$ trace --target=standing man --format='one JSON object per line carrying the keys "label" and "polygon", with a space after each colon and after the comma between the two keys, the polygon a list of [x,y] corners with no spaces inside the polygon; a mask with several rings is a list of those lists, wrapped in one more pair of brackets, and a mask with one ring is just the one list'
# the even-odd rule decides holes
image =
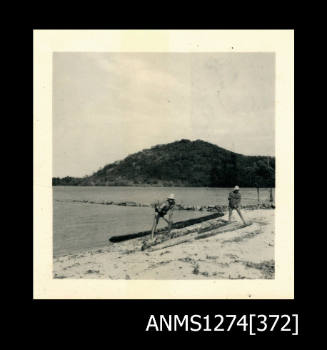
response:
{"label": "standing man", "polygon": [[231,218],[233,209],[235,209],[238,213],[245,226],[246,224],[246,223],[243,217],[240,209],[241,201],[241,195],[239,191],[239,186],[235,186],[233,191],[229,193],[228,202],[229,200],[229,223],[231,222]]}
{"label": "standing man", "polygon": [[[152,230],[151,236],[151,240],[155,239],[154,238],[154,234],[158,224],[160,218],[162,218],[167,222],[168,226],[168,233],[169,235],[171,230],[172,224],[172,217],[175,204],[175,196],[174,194],[170,194],[167,198],[167,200],[158,205],[160,206],[155,205],[155,215]],[[168,217],[168,221],[164,216],[168,213],[169,213]]]}

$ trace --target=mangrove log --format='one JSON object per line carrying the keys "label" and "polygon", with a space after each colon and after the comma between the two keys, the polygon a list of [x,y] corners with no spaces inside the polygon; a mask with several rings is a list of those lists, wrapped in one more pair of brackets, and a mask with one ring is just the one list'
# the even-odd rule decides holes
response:
{"label": "mangrove log", "polygon": [[[225,213],[219,212],[213,214],[196,218],[194,218],[186,220],[173,223],[172,228],[173,229],[179,229],[184,228],[188,226],[194,225],[202,222],[220,217],[224,215],[224,214]],[[151,234],[151,230],[147,230],[149,231],[144,231],[136,233],[129,234],[118,236],[113,236],[109,238],[109,241],[114,243],[132,239],[142,237]],[[167,231],[167,228],[161,228],[156,231],[156,233],[162,233]]]}

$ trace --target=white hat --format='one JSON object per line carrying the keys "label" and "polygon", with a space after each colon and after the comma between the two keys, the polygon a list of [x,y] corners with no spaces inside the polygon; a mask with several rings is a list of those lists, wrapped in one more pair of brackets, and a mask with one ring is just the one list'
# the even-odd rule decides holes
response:
{"label": "white hat", "polygon": [[239,190],[240,189],[239,186],[235,186],[234,189],[235,190]]}
{"label": "white hat", "polygon": [[174,194],[171,194],[166,198],[169,199],[175,200],[175,195]]}

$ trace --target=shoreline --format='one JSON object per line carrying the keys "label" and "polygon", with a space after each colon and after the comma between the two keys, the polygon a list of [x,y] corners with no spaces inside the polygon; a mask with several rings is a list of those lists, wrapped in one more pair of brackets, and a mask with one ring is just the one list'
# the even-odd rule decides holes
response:
{"label": "shoreline", "polygon": [[[244,227],[236,225],[240,220],[237,213],[233,213],[232,219],[237,228],[215,234],[215,228],[207,232],[213,234],[203,239],[192,240],[179,244],[154,250],[148,249],[142,251],[142,247],[149,237],[142,237],[118,243],[109,243],[105,246],[81,250],[73,254],[54,256],[53,261],[53,277],[57,279],[65,278],[72,279],[148,279],[267,279],[274,278],[274,210],[270,208],[260,209],[243,209],[244,217],[253,224]],[[190,232],[196,230],[194,225],[184,229]],[[228,212],[221,219],[228,220]],[[184,236],[190,238],[190,233]]]}
{"label": "shoreline", "polygon": [[[118,201],[102,200],[100,201],[81,199],[80,200],[76,199],[68,200],[70,199],[63,200],[55,199],[53,200],[58,202],[81,203],[89,204],[106,205],[111,205],[127,207],[150,207],[154,209],[155,203],[143,203],[132,201]],[[228,210],[228,205],[184,205],[180,203],[176,203],[175,210],[181,210],[204,211],[210,212],[215,211],[224,211],[224,212]],[[250,204],[242,205],[242,209],[248,210],[261,209],[268,209],[272,208],[275,209],[275,205],[274,202],[266,201],[262,201],[258,204]]]}

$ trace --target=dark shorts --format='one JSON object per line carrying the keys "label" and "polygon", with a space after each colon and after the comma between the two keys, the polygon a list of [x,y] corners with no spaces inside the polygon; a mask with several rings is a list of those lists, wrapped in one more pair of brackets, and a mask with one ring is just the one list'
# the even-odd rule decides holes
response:
{"label": "dark shorts", "polygon": [[234,210],[232,209],[236,209],[236,210],[240,208],[239,206],[229,206],[229,209]]}
{"label": "dark shorts", "polygon": [[155,211],[159,216],[159,217],[163,217],[168,213],[165,213],[159,212],[156,208]]}

